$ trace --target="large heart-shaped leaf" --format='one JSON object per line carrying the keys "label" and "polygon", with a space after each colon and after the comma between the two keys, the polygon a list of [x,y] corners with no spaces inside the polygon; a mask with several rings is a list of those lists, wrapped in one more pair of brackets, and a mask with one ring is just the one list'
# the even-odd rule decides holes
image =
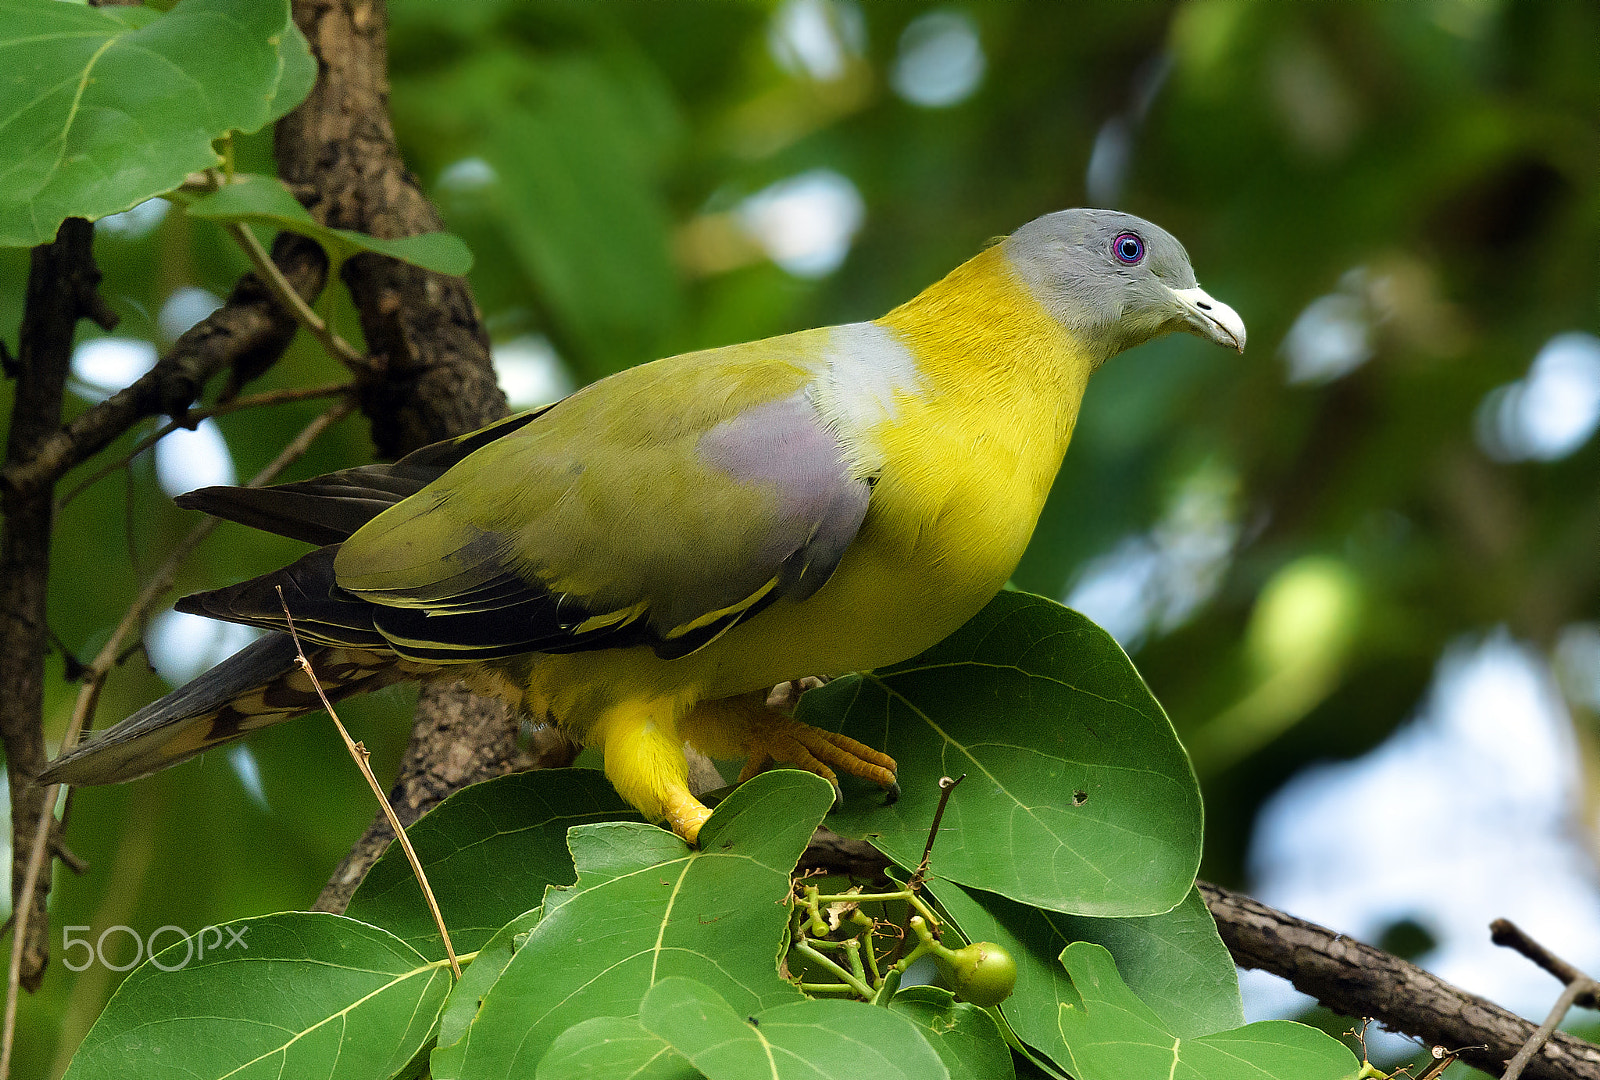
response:
{"label": "large heart-shaped leaf", "polygon": [[858,794],[828,820],[834,830],[870,840],[904,867],[917,865],[939,796],[938,777],[967,774],[951,797],[933,855],[940,876],[1047,909],[1096,916],[1144,915],[1169,910],[1186,897],[1198,867],[1201,837],[1201,800],[1193,771],[1166,715],[1116,642],[1088,619],[1044,598],[1009,591],[998,596],[964,627],[919,657],[874,673],[843,679],[804,695],[800,718],[881,747],[898,761],[902,796],[896,804]]}
{"label": "large heart-shaped leaf", "polygon": [[405,1066],[427,1041],[450,985],[449,968],[427,959],[385,931],[339,915],[290,911],[222,926],[215,945],[201,955],[193,943],[212,940],[206,933],[171,946],[128,975],[85,1038],[65,1075],[72,1080],[119,1079],[129,1076],[246,1080],[313,1075],[331,1080],[359,1080],[390,1075]]}
{"label": "large heart-shaped leaf", "polygon": [[50,242],[64,217],[97,219],[178,187],[189,172],[219,163],[212,141],[233,131],[253,132],[293,108],[309,92],[316,72],[304,39],[289,17],[289,0],[185,0],[164,16],[146,8],[99,8],[34,0],[0,0],[0,128],[5,134],[5,154],[0,157],[0,247]]}
{"label": "large heart-shaped leaf", "polygon": [[784,769],[759,776],[730,794],[701,830],[699,849],[654,826],[624,822],[576,826],[568,835],[579,879],[574,887],[547,891],[543,916],[489,992],[464,1037],[456,1045],[436,1050],[431,1061],[435,1078],[503,1077],[531,1073],[558,1034],[592,1016],[634,1016],[646,991],[660,979],[679,974],[702,981],[746,1014],[795,999],[799,993],[779,977],[777,967],[789,914],[790,874],[833,797],[832,787],[811,774]]}
{"label": "large heart-shaped leaf", "polygon": [[661,1037],[645,1029],[636,1017],[593,1017],[563,1032],[553,1043],[539,1064],[535,1076],[538,1080],[702,1080],[703,1074],[680,1055]]}
{"label": "large heart-shaped leaf", "polygon": [[889,1007],[917,1025],[923,1037],[938,1054],[954,1080],[1013,1080],[1015,1073],[1011,1052],[997,1023],[987,1011],[968,1003],[956,1001],[948,991],[932,986],[916,986],[902,989],[891,1000]]}

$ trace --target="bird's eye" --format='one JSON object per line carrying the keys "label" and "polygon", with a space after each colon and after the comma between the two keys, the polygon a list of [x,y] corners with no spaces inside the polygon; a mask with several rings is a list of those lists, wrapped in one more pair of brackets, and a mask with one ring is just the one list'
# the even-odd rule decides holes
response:
{"label": "bird's eye", "polygon": [[1139,263],[1145,255],[1145,245],[1140,237],[1132,233],[1124,233],[1117,236],[1113,241],[1112,248],[1117,259],[1125,264],[1131,265]]}

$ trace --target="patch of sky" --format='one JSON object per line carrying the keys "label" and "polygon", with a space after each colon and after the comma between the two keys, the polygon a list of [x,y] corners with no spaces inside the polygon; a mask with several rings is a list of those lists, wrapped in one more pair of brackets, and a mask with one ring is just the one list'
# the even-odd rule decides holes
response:
{"label": "patch of sky", "polygon": [[832,81],[845,75],[851,60],[864,54],[866,39],[865,21],[858,6],[838,0],[787,0],[774,11],[768,30],[768,48],[776,63],[788,73],[821,82]]}
{"label": "patch of sky", "polygon": [[1287,379],[1290,384],[1320,385],[1342,378],[1368,361],[1373,355],[1372,332],[1373,314],[1367,295],[1365,270],[1359,267],[1343,274],[1338,291],[1316,298],[1303,309],[1292,325],[1280,348],[1288,367]]}
{"label": "patch of sky", "polygon": [[213,420],[205,419],[193,429],[178,428],[158,441],[154,449],[155,471],[158,484],[167,495],[173,496],[202,487],[237,484],[237,474],[231,454],[221,430]]}
{"label": "patch of sky", "polygon": [[1236,511],[1237,478],[1229,469],[1209,462],[1181,482],[1160,521],[1148,531],[1123,538],[1111,551],[1087,563],[1070,587],[1064,602],[1102,626],[1130,652],[1137,650],[1151,634],[1167,634],[1187,621],[1214,594],[1221,582],[1239,533]]}
{"label": "patch of sky", "polygon": [[140,239],[152,232],[163,220],[172,205],[166,199],[157,197],[147,200],[125,211],[100,218],[95,224],[98,233],[129,241]]}
{"label": "patch of sky", "polygon": [[897,94],[907,101],[924,108],[941,108],[955,105],[969,98],[980,86],[986,73],[987,61],[976,25],[967,13],[950,9],[929,11],[913,19],[902,32],[890,76],[890,84]]}
{"label": "patch of sky", "polygon": [[490,163],[479,157],[469,157],[455,161],[441,170],[437,182],[439,188],[452,193],[465,193],[478,191],[498,183],[498,173]]}
{"label": "patch of sky", "polygon": [[144,638],[146,652],[152,666],[165,682],[175,687],[182,685],[262,636],[262,630],[171,610],[166,610],[152,619]]}
{"label": "patch of sky", "polygon": [[271,808],[265,793],[258,762],[255,756],[246,744],[240,743],[229,748],[227,752],[228,763],[250,800],[262,811],[270,812]]}
{"label": "patch of sky", "polygon": [[865,205],[856,187],[847,177],[831,169],[819,168],[778,182],[745,199],[734,212],[740,226],[776,264],[795,277],[818,278],[833,272],[842,264],[865,217]]}
{"label": "patch of sky", "polygon": [[[1401,920],[1415,921],[1438,943],[1417,961],[1440,977],[1531,1017],[1542,1018],[1554,995],[1549,976],[1515,953],[1491,944],[1486,926],[1495,917],[1507,917],[1582,969],[1600,968],[1600,883],[1580,825],[1582,780],[1571,720],[1550,666],[1538,651],[1498,630],[1454,643],[1438,661],[1432,686],[1417,715],[1379,747],[1358,760],[1306,768],[1269,799],[1258,816],[1249,859],[1251,893],[1267,903],[1370,943]],[[1308,1001],[1279,980],[1252,976],[1242,981],[1249,1019],[1295,1015]]]}
{"label": "patch of sky", "polygon": [[162,305],[156,320],[159,331],[165,341],[170,342],[174,341],[222,305],[222,299],[200,287],[187,286],[175,290]]}
{"label": "patch of sky", "polygon": [[513,409],[532,408],[559,400],[576,390],[572,376],[549,341],[543,335],[527,334],[491,346],[491,360],[501,387]]}
{"label": "patch of sky", "polygon": [[68,386],[75,394],[88,400],[98,402],[121,390],[149,371],[157,362],[157,349],[151,342],[138,339],[107,336],[84,340],[75,347],[71,363],[72,378]]}
{"label": "patch of sky", "polygon": [[1567,457],[1589,441],[1600,424],[1600,337],[1584,332],[1566,332],[1552,337],[1536,354],[1525,377],[1494,389],[1482,400],[1475,417],[1475,433],[1480,446],[1492,459],[1503,462],[1552,461]]}
{"label": "patch of sky", "polygon": [[1172,55],[1164,50],[1147,62],[1135,73],[1131,98],[1126,109],[1107,118],[1097,133],[1086,170],[1085,185],[1089,205],[1109,208],[1119,206],[1135,148],[1136,136],[1173,67]]}

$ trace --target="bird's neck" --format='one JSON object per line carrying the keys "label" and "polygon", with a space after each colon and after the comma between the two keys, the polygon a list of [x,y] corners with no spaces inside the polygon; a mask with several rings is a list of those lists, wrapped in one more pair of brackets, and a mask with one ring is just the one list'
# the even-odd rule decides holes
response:
{"label": "bird's neck", "polygon": [[1032,467],[1049,473],[1039,478],[1047,487],[1065,451],[1094,362],[1089,350],[1074,340],[1065,328],[1036,300],[997,244],[993,245],[879,320],[910,348],[930,386],[929,400],[943,404],[966,432],[1016,448]]}

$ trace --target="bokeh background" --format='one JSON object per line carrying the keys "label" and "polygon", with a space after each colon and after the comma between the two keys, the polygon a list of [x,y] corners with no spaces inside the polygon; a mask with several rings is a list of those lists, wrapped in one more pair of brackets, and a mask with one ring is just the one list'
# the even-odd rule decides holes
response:
{"label": "bokeh background", "polygon": [[[1245,317],[1252,344],[1242,358],[1181,335],[1124,354],[1095,376],[1066,465],[1014,584],[1084,609],[1123,641],[1192,750],[1208,806],[1205,876],[1408,956],[1468,988],[1540,1017],[1559,989],[1544,973],[1488,944],[1487,921],[1507,915],[1576,964],[1600,970],[1596,717],[1600,696],[1600,174],[1600,6],[1433,0],[1399,4],[1092,3],[914,4],[828,0],[707,4],[393,0],[391,51],[395,127],[417,176],[478,257],[472,280],[512,403],[533,406],[610,371],[668,353],[877,316],[1032,216],[1073,205],[1118,207],[1159,222],[1185,241],[1202,284]],[[373,811],[330,726],[308,719],[139,783],[77,796],[68,841],[93,867],[83,878],[58,870],[53,925],[184,929],[308,903]],[[170,506],[171,493],[254,473],[322,406],[306,401],[209,421],[91,485],[62,508],[52,571],[51,626],[66,655],[93,655],[151,568],[195,520]],[[82,340],[75,362],[74,400],[87,403],[123,385],[223,296],[246,266],[218,232],[154,202],[99,224],[97,245],[118,334]],[[159,616],[100,704],[103,726],[243,643],[233,629]],[[26,1075],[55,1075],[121,976],[97,966],[76,975],[56,967],[22,1011],[17,1050]],[[228,583],[293,558],[298,546],[225,524],[184,573],[185,590]],[[382,775],[403,747],[410,696],[396,688],[348,708]],[[294,478],[371,459],[363,424],[348,420],[313,449]],[[303,341],[254,390],[338,381],[339,368]],[[1250,1017],[1303,1015],[1308,1004],[1277,979],[1245,978]],[[26,253],[0,252],[0,328],[17,326]],[[53,661],[49,721],[59,733],[76,690]],[[270,170],[270,139],[258,135],[237,146],[244,167]],[[337,295],[322,306],[359,335]],[[1378,1039],[1375,1057],[1410,1052]],[[105,951],[132,957],[125,934]]]}

